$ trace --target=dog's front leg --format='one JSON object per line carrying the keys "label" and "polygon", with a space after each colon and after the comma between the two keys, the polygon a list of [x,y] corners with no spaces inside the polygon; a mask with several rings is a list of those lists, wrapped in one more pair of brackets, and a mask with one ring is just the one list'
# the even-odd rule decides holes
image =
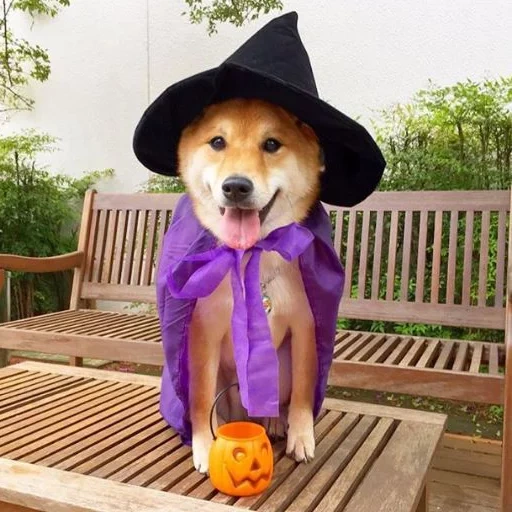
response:
{"label": "dog's front leg", "polygon": [[206,325],[201,320],[200,315],[197,310],[192,319],[189,334],[189,369],[190,387],[189,392],[190,416],[192,427],[192,445],[194,466],[200,473],[207,473],[210,448],[213,440],[211,435],[209,423],[209,416],[216,392],[221,346],[221,338],[217,339],[215,329],[208,330]]}
{"label": "dog's front leg", "polygon": [[307,461],[313,459],[315,447],[313,410],[315,386],[317,374],[317,356],[314,323],[312,319],[306,322],[300,322],[292,326],[291,332],[292,366],[292,384],[291,397],[288,417],[287,454],[299,461]]}

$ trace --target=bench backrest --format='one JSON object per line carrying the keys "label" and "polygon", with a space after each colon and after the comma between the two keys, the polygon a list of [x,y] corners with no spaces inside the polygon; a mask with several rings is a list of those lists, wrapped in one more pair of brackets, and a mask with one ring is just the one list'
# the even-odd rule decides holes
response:
{"label": "bench backrest", "polygon": [[173,211],[180,196],[176,194],[106,194],[90,191],[85,200],[78,248],[86,253],[84,267],[76,271],[73,286],[71,305],[76,308],[80,300],[95,299],[110,301],[122,301],[152,303],[156,301],[154,282],[158,251],[165,232],[170,222]]}
{"label": "bench backrest", "polygon": [[504,329],[505,323],[505,301],[510,195],[509,191],[437,191],[433,192],[376,192],[359,205],[351,209],[327,207],[333,217],[335,245],[346,268],[345,290],[340,309],[340,317],[410,323],[421,323],[482,328]]}
{"label": "bench backrest", "polygon": [[[348,209],[324,205],[333,220],[333,241],[346,270],[344,297],[340,307],[340,317],[362,319],[503,329],[505,321],[505,299],[510,195],[508,191],[454,191],[450,192],[378,192],[356,207]],[[78,249],[86,251],[85,265],[75,273],[71,305],[76,307],[80,299],[155,302],[154,278],[160,244],[180,194],[107,194],[91,192],[86,196]]]}

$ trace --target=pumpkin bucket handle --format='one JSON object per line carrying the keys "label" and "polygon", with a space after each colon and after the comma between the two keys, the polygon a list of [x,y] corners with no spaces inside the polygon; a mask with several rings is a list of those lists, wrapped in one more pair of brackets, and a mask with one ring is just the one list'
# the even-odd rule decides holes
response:
{"label": "pumpkin bucket handle", "polygon": [[238,382],[236,382],[229,385],[220,391],[215,398],[212,406],[210,412],[210,416],[209,420],[211,433],[214,440],[216,440],[217,439],[213,428],[213,416],[215,412],[216,408],[216,406],[221,397],[231,388],[235,386],[237,386],[237,387],[239,391],[239,386]]}

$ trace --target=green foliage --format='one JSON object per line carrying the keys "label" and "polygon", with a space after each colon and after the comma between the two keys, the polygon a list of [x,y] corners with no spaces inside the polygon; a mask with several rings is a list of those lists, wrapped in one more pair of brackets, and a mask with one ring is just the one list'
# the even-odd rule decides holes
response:
{"label": "green foliage", "polygon": [[[407,103],[390,107],[382,112],[380,121],[376,126],[377,138],[389,164],[380,186],[380,190],[435,190],[508,189],[512,181],[512,77],[477,82],[469,80],[445,88],[431,85],[429,89],[420,91]],[[503,331],[451,328],[435,325],[349,320],[348,327],[380,332],[395,332],[403,335],[498,341],[503,341]],[[486,301],[488,305],[494,305],[498,246],[498,216],[494,211],[490,216]],[[478,293],[480,253],[480,238],[482,231],[482,216],[477,213],[474,218],[473,231],[472,273],[469,292],[471,304],[478,304]],[[461,303],[463,284],[464,243],[466,219],[461,213],[458,218],[455,282],[453,286],[455,303]],[[447,265],[450,229],[450,212],[442,216],[441,260],[439,267],[439,299],[442,303],[447,293],[448,271]],[[431,293],[431,276],[434,271],[433,262],[434,217],[431,213],[427,219],[427,233],[425,261],[425,276],[422,299],[428,301]],[[412,221],[410,275],[407,288],[408,300],[414,300],[416,292],[415,266],[419,249],[419,215],[414,214]],[[404,238],[404,216],[398,218],[396,267],[393,297],[399,299],[401,292],[402,245]],[[380,298],[385,299],[387,287],[387,258],[383,259],[380,276]],[[389,245],[390,214],[384,213],[382,248]],[[370,298],[373,270],[369,261],[366,271],[364,296]],[[373,223],[370,227],[369,254],[374,254]],[[357,215],[355,232],[362,232],[362,215]],[[360,239],[355,246],[356,263],[360,249]],[[353,275],[353,283],[358,283],[358,267]],[[356,286],[350,293],[355,298],[360,293]]]}
{"label": "green foliage", "polygon": [[386,173],[380,188],[384,190],[408,190],[505,189],[509,187],[512,180],[511,158],[512,154],[512,76],[478,82],[469,80],[445,87],[431,85],[429,89],[419,91],[409,103],[396,105],[381,112],[381,120],[376,126],[378,141],[385,154],[388,164]]}
{"label": "green foliage", "polygon": [[202,0],[184,0],[188,7],[188,12],[182,14],[188,14],[190,21],[195,24],[201,24],[204,20],[207,24],[207,31],[209,35],[217,33],[217,25],[224,22],[231,23],[238,27],[243,25],[245,22],[255,20],[262,14],[267,14],[273,10],[281,10],[284,3],[280,0],[212,0],[208,1]]}
{"label": "green foliage", "polygon": [[[0,253],[11,253],[28,256],[51,256],[76,250],[76,233],[81,201],[86,190],[100,179],[112,176],[113,170],[98,171],[89,173],[78,179],[63,175],[52,174],[36,164],[36,158],[39,153],[55,150],[55,139],[45,134],[40,134],[33,131],[0,139]],[[66,300],[55,300],[55,287],[63,284],[51,282],[55,277],[16,274],[13,279],[14,287],[14,303],[16,316],[29,315],[33,312],[42,312],[53,309]],[[33,296],[35,304],[31,303]]]}
{"label": "green foliage", "polygon": [[180,193],[185,191],[185,187],[183,183],[179,177],[164,176],[156,174],[152,174],[150,178],[146,182],[142,184],[141,192],[152,193]]}
{"label": "green foliage", "polygon": [[28,13],[33,19],[37,16],[44,16],[55,17],[61,8],[69,6],[70,0],[2,0],[2,8],[0,12],[0,100],[3,104],[5,110],[30,110],[34,103],[32,99],[23,94],[22,88],[32,79],[42,82],[46,81],[50,74],[50,61],[47,51],[43,48],[24,39],[16,37],[10,28],[11,16],[17,11]]}

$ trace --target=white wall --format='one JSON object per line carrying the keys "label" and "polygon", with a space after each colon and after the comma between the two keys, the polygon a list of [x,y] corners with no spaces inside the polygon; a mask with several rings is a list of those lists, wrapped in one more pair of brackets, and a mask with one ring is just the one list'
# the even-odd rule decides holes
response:
{"label": "white wall", "polygon": [[[77,175],[87,170],[115,167],[118,179],[108,187],[118,190],[132,190],[149,176],[132,154],[131,141],[133,130],[145,106],[168,85],[191,74],[217,65],[270,17],[263,18],[242,29],[223,25],[216,36],[208,37],[204,26],[192,26],[182,14],[185,2],[181,0],[72,0],[71,7],[64,9],[55,20],[39,21],[30,31],[30,18],[20,18],[15,27],[49,50],[52,63],[52,75],[47,83],[34,85],[29,91],[36,101],[36,109],[30,113],[17,114],[11,122],[1,128],[3,132],[24,127],[37,127],[61,138],[61,150],[47,159],[54,170]],[[376,110],[398,101],[404,101],[431,79],[440,84],[448,84],[468,78],[493,77],[512,74],[512,1],[502,0],[285,0],[285,9],[299,11],[299,28],[310,55],[321,96],[349,115],[358,116],[367,125]]]}

